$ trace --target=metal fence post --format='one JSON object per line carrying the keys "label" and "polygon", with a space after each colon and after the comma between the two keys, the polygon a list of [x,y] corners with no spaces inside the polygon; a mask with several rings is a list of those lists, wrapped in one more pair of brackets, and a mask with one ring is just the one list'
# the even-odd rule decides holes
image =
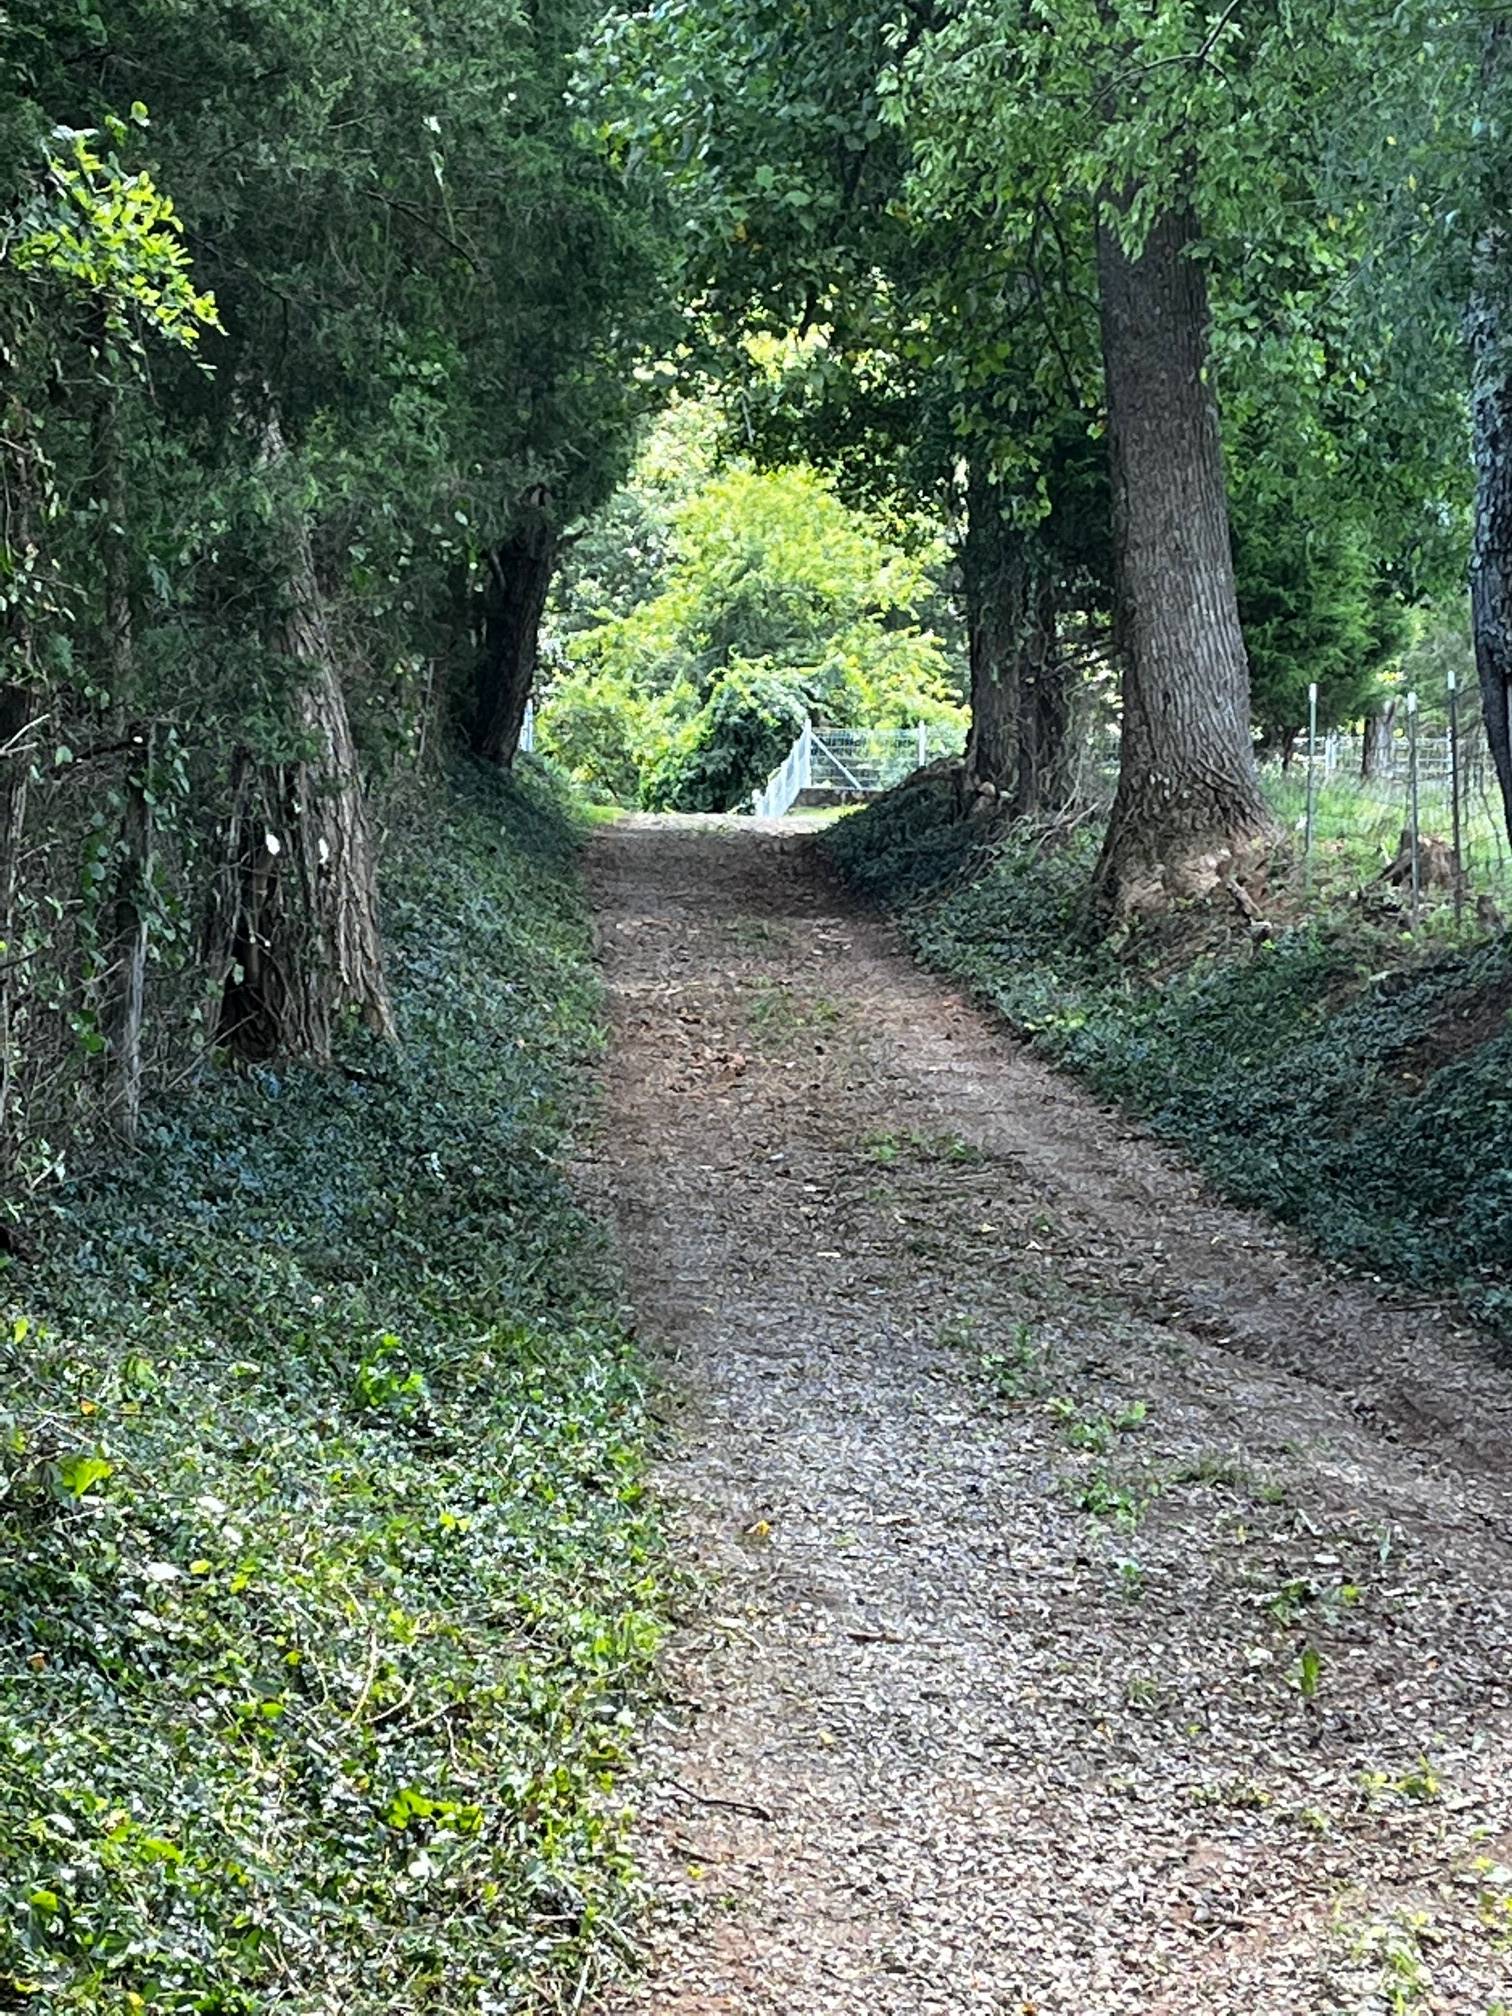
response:
{"label": "metal fence post", "polygon": [[925,723],[921,720],[917,725],[918,767],[923,768],[927,761],[927,733]]}
{"label": "metal fence post", "polygon": [[812,755],[813,729],[811,717],[805,713],[800,738],[800,792],[812,788]]}
{"label": "metal fence post", "polygon": [[1415,930],[1419,921],[1420,893],[1418,719],[1417,695],[1415,691],[1407,693],[1408,735],[1409,802],[1411,886],[1411,923]]}
{"label": "metal fence post", "polygon": [[1457,925],[1463,920],[1465,871],[1462,855],[1462,796],[1458,723],[1458,697],[1456,673],[1451,666],[1447,673],[1453,864],[1454,880],[1454,912]]}

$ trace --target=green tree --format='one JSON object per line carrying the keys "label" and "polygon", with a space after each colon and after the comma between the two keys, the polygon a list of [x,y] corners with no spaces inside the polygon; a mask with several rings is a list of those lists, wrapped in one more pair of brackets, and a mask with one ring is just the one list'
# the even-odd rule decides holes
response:
{"label": "green tree", "polygon": [[[34,425],[6,481],[28,492],[8,633],[47,677],[48,738],[16,737],[4,784],[8,857],[30,863],[19,903],[38,931],[16,981],[79,1046],[31,1083],[38,1136],[84,1117],[98,1088],[128,1126],[141,1086],[143,1000],[160,1018],[152,1055],[170,1070],[209,1032],[244,1054],[326,1056],[350,1016],[390,1031],[377,917],[375,797],[395,768],[437,747],[455,711],[481,722],[491,670],[513,677],[534,636],[500,583],[542,497],[549,540],[611,492],[662,382],[645,368],[677,326],[662,274],[663,220],[566,102],[591,6],[334,4],[184,10],[171,0],[115,0],[99,10],[17,0],[0,25],[14,89],[0,104],[0,144],[22,197],[8,219],[0,284],[12,381]],[[131,133],[132,173],[94,170],[94,200],[120,202],[110,287],[52,269],[77,255],[76,233],[48,251],[42,211],[79,165],[48,134],[103,134],[115,102],[149,98],[152,121]],[[128,351],[124,331],[147,310],[197,320],[131,247],[165,230],[219,305],[219,328],[190,357],[177,342]],[[137,158],[177,205],[170,221],[131,182]],[[510,756],[507,719],[491,753]]]}
{"label": "green tree", "polygon": [[[832,468],[846,495],[910,517],[925,511],[952,528],[973,668],[969,779],[1014,792],[1023,810],[1056,796],[1064,772],[1066,654],[1055,648],[1058,605],[1071,581],[1087,583],[1057,542],[1052,484],[1084,465],[1061,451],[1095,410],[1095,340],[1071,284],[1076,257],[1047,201],[1019,232],[962,231],[959,210],[980,211],[979,191],[967,192],[951,216],[928,217],[909,201],[910,131],[893,117],[901,64],[941,18],[931,8],[853,7],[830,0],[812,7],[719,4],[610,16],[600,65],[618,144],[659,161],[687,218],[688,287],[747,444],[770,466],[803,459]],[[747,342],[752,330],[787,346],[784,369]]]}
{"label": "green tree", "polygon": [[1471,573],[1472,620],[1484,715],[1501,789],[1508,832],[1512,836],[1512,226],[1512,22],[1494,13],[1483,20],[1473,127],[1477,139],[1472,290],[1468,317],[1476,497]]}
{"label": "green tree", "polygon": [[1310,519],[1275,495],[1248,507],[1240,490],[1236,498],[1234,533],[1238,603],[1249,656],[1254,717],[1269,743],[1289,760],[1294,740],[1309,718],[1309,687],[1317,685],[1319,726],[1336,727],[1371,714],[1380,693],[1382,669],[1406,640],[1407,610],[1378,575],[1360,528],[1346,519]]}
{"label": "green tree", "polygon": [[[107,139],[93,132],[49,130],[34,98],[16,102],[9,140],[21,194],[0,238],[0,353],[10,370],[0,471],[0,579],[5,619],[0,701],[0,1155],[15,1150],[13,1105],[18,1055],[27,1035],[18,1024],[15,972],[25,959],[15,941],[32,772],[54,681],[46,638],[70,621],[69,587],[42,546],[43,526],[59,509],[55,473],[45,454],[39,402],[52,375],[83,358],[92,384],[90,441],[103,510],[101,534],[106,669],[118,683],[129,675],[132,649],[122,466],[117,436],[120,381],[144,362],[149,342],[191,351],[217,322],[214,299],[195,285],[174,206],[145,169],[128,172],[119,157],[131,134],[124,120],[106,114]],[[139,1111],[146,929],[143,885],[151,870],[151,822],[146,795],[139,782],[132,795],[132,842],[114,899],[114,985],[106,1019],[112,1065],[109,1107],[118,1132],[133,1140]],[[146,107],[132,105],[132,124],[146,127]]]}
{"label": "green tree", "polygon": [[668,556],[657,594],[634,597],[625,612],[568,633],[571,670],[553,685],[542,718],[543,744],[596,787],[623,796],[630,773],[648,802],[722,810],[748,795],[787,750],[806,712],[839,724],[899,725],[956,717],[950,662],[940,639],[919,620],[933,593],[932,553],[895,544],[872,520],[848,507],[816,472],[800,468],[761,472],[735,466],[710,476],[677,505],[670,519]]}

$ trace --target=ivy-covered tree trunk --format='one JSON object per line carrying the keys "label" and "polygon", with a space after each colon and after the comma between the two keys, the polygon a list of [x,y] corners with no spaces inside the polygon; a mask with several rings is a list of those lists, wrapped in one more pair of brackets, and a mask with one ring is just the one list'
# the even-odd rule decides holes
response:
{"label": "ivy-covered tree trunk", "polygon": [[[277,1056],[328,1061],[338,1018],[352,1011],[385,1039],[395,1034],[384,974],[373,845],[360,769],[313,562],[308,524],[300,517],[290,527],[284,607],[270,640],[275,653],[292,667],[291,744],[301,753],[281,761],[263,760],[245,747],[236,757],[226,841],[226,888],[218,921],[224,974],[219,1023],[222,1040],[237,1054],[254,1060]],[[284,451],[274,422],[266,429],[266,454],[276,460]]]}
{"label": "ivy-covered tree trunk", "polygon": [[[16,943],[21,859],[25,836],[28,792],[40,698],[32,685],[13,681],[0,685],[0,1174],[11,1167],[16,1147],[16,995],[21,962]],[[19,621],[13,620],[7,642],[9,656],[17,653]]]}
{"label": "ivy-covered tree trunk", "polygon": [[483,595],[483,642],[478,662],[471,739],[475,754],[508,769],[517,753],[538,664],[540,632],[558,554],[558,539],[546,495],[537,492],[525,506],[516,530],[492,552]]}
{"label": "ivy-covered tree trunk", "polygon": [[[1512,229],[1505,204],[1512,196],[1512,160],[1491,164],[1486,218],[1476,246],[1476,290],[1467,321],[1472,367],[1472,415],[1476,492],[1471,563],[1471,608],[1475,650],[1487,735],[1501,791],[1508,832],[1512,836]],[[1482,100],[1487,109],[1512,103],[1512,21],[1489,22],[1482,46]]]}
{"label": "ivy-covered tree trunk", "polygon": [[1024,536],[1004,519],[995,490],[985,474],[973,467],[968,488],[966,533],[961,546],[962,587],[967,621],[970,681],[970,723],[966,748],[964,784],[969,793],[985,785],[1005,794],[1012,789],[1018,754],[1021,655],[1027,625],[1029,578]]}
{"label": "ivy-covered tree trunk", "polygon": [[5,439],[0,445],[0,534],[10,589],[0,630],[0,851],[0,1174],[12,1168],[17,1148],[17,993],[24,966],[16,943],[30,781],[42,711],[42,692],[36,680],[26,590],[39,561],[34,539],[37,493],[36,455],[31,445],[30,418],[19,400],[11,400],[4,411]]}
{"label": "ivy-covered tree trunk", "polygon": [[1018,817],[1033,817],[1060,811],[1069,803],[1074,784],[1070,755],[1070,711],[1069,666],[1057,649],[1057,606],[1053,582],[1042,577],[1029,598],[1027,635],[1021,663],[1017,774],[1013,806]]}
{"label": "ivy-covered tree trunk", "polygon": [[1273,823],[1260,789],[1250,734],[1248,666],[1238,616],[1217,408],[1208,379],[1208,308],[1203,268],[1188,255],[1197,230],[1191,212],[1176,209],[1156,219],[1137,258],[1124,251],[1113,219],[1104,214],[1098,232],[1100,314],[1108,404],[1118,638],[1124,661],[1121,761],[1114,807],[1096,879],[1101,904],[1115,916],[1158,907],[1204,891],[1272,837]]}
{"label": "ivy-covered tree trunk", "polygon": [[[103,1028],[107,1077],[104,1105],[109,1126],[128,1145],[135,1145],[139,1126],[143,1071],[143,1036],[154,826],[150,786],[151,728],[138,725],[127,730],[128,756],[123,782],[123,808],[115,886],[106,920]],[[134,664],[131,573],[127,534],[130,502],[120,439],[119,396],[109,335],[102,315],[98,325],[98,369],[92,447],[101,511],[100,547],[103,585],[102,668],[104,684],[117,718],[130,706]]]}
{"label": "ivy-covered tree trunk", "polygon": [[105,1108],[110,1125],[124,1143],[135,1146],[139,1127],[143,1078],[143,1040],[149,931],[149,903],[155,839],[151,789],[154,733],[149,725],[131,731],[127,773],[124,781],[120,858],[111,918],[109,991],[104,1030],[111,1073]]}

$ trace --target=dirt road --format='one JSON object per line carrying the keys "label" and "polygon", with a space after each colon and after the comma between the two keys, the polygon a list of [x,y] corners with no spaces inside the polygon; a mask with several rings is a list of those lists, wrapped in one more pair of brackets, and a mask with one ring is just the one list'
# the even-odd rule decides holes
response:
{"label": "dirt road", "polygon": [[912,2016],[945,2011],[1047,2016],[1370,2016],[1416,2010],[1487,2016],[1512,2003],[1512,1379],[1438,1311],[1409,1312],[1328,1275],[1271,1225],[1216,1204],[1187,1169],[1041,1065],[957,992],[915,969],[882,922],[853,908],[823,872],[807,838],[719,822],[631,820],[605,831],[590,861],[614,1031],[600,1181],[616,1214],[639,1326],[661,1374],[668,1444],[660,1482],[688,1554],[713,1573],[677,1635],[647,1767],[641,1847],[661,1899],[646,1973],[608,2005],[616,2016]]}

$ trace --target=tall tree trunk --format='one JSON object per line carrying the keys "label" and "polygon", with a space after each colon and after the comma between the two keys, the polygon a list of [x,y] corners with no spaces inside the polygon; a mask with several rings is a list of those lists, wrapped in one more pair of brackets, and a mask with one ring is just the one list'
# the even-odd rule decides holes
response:
{"label": "tall tree trunk", "polygon": [[[384,1038],[393,1038],[394,1026],[384,975],[374,852],[360,770],[314,565],[308,524],[301,515],[291,522],[284,608],[270,641],[276,653],[294,667],[291,729],[300,756],[273,763],[241,750],[234,766],[231,816],[226,837],[227,886],[217,923],[225,975],[219,1021],[222,1039],[240,1056],[261,1060],[274,1055],[328,1061],[338,1018],[350,1010]],[[271,462],[285,453],[276,420],[264,428],[264,453]]]}
{"label": "tall tree trunk", "polygon": [[[20,862],[25,836],[29,778],[35,754],[36,727],[40,716],[40,694],[34,686],[14,680],[0,686],[0,1173],[10,1171],[18,1145],[17,1090],[17,995],[21,964],[16,942],[20,888]],[[23,623],[13,607],[8,624],[10,652],[16,652]]]}
{"label": "tall tree trunk", "polygon": [[[1501,791],[1508,832],[1512,837],[1512,233],[1504,203],[1512,194],[1512,162],[1494,163],[1488,191],[1487,213],[1475,249],[1475,295],[1468,315],[1476,492],[1470,578],[1472,623],[1480,687],[1488,739]],[[1512,22],[1497,19],[1486,26],[1482,48],[1482,101],[1487,113],[1512,101]]]}
{"label": "tall tree trunk", "polygon": [[1190,211],[1171,211],[1154,221],[1140,255],[1129,257],[1106,208],[1098,228],[1100,315],[1107,390],[1118,633],[1124,660],[1122,740],[1118,786],[1097,878],[1098,899],[1114,916],[1157,907],[1204,891],[1274,833],[1260,788],[1250,734],[1248,666],[1238,617],[1216,401],[1207,380],[1208,314],[1203,267],[1187,255],[1196,231]]}
{"label": "tall tree trunk", "polygon": [[1005,794],[1012,788],[1018,753],[1021,658],[1028,624],[1029,573],[1025,537],[1004,518],[998,493],[984,472],[973,466],[969,479],[966,534],[961,547],[962,579],[967,620],[970,678],[970,722],[965,759],[965,786],[969,792],[986,784]]}
{"label": "tall tree trunk", "polygon": [[1361,750],[1361,779],[1367,781],[1376,776],[1388,757],[1390,751],[1396,704],[1395,700],[1368,715],[1365,719]]}
{"label": "tall tree trunk", "polygon": [[105,1109],[112,1129],[127,1146],[134,1146],[138,1135],[142,1094],[145,991],[154,842],[151,782],[155,733],[150,725],[131,731],[132,749],[123,786],[122,854],[111,921],[111,974],[105,1030],[111,1073]]}
{"label": "tall tree trunk", "polygon": [[1042,577],[1029,600],[1027,634],[1021,664],[1017,775],[1014,801],[1016,816],[1031,817],[1062,811],[1072,798],[1073,782],[1070,755],[1070,666],[1057,650],[1057,610],[1054,584]]}
{"label": "tall tree trunk", "polygon": [[0,1175],[11,1172],[19,1145],[18,1090],[18,995],[23,968],[16,944],[30,781],[42,711],[42,691],[36,680],[26,594],[27,581],[38,563],[34,535],[38,485],[30,419],[19,400],[12,399],[4,413],[5,440],[0,448],[0,538],[15,593],[6,605],[0,629]]}
{"label": "tall tree trunk", "polygon": [[539,492],[532,495],[514,532],[490,556],[489,577],[484,590],[483,642],[477,670],[471,741],[475,754],[508,769],[516,756],[538,664],[540,631],[558,555],[558,537],[549,513],[549,498]]}
{"label": "tall tree trunk", "polygon": [[[131,748],[124,776],[121,858],[106,931],[103,1027],[107,1075],[105,1110],[110,1127],[128,1145],[136,1145],[140,1117],[148,921],[154,833],[150,786],[152,739],[150,728],[135,727],[126,732]],[[130,558],[126,530],[129,496],[120,438],[120,414],[113,353],[102,314],[98,330],[98,382],[94,409],[93,450],[95,480],[102,509],[100,548],[104,587],[102,658],[103,682],[118,720],[131,706],[134,659]]]}

